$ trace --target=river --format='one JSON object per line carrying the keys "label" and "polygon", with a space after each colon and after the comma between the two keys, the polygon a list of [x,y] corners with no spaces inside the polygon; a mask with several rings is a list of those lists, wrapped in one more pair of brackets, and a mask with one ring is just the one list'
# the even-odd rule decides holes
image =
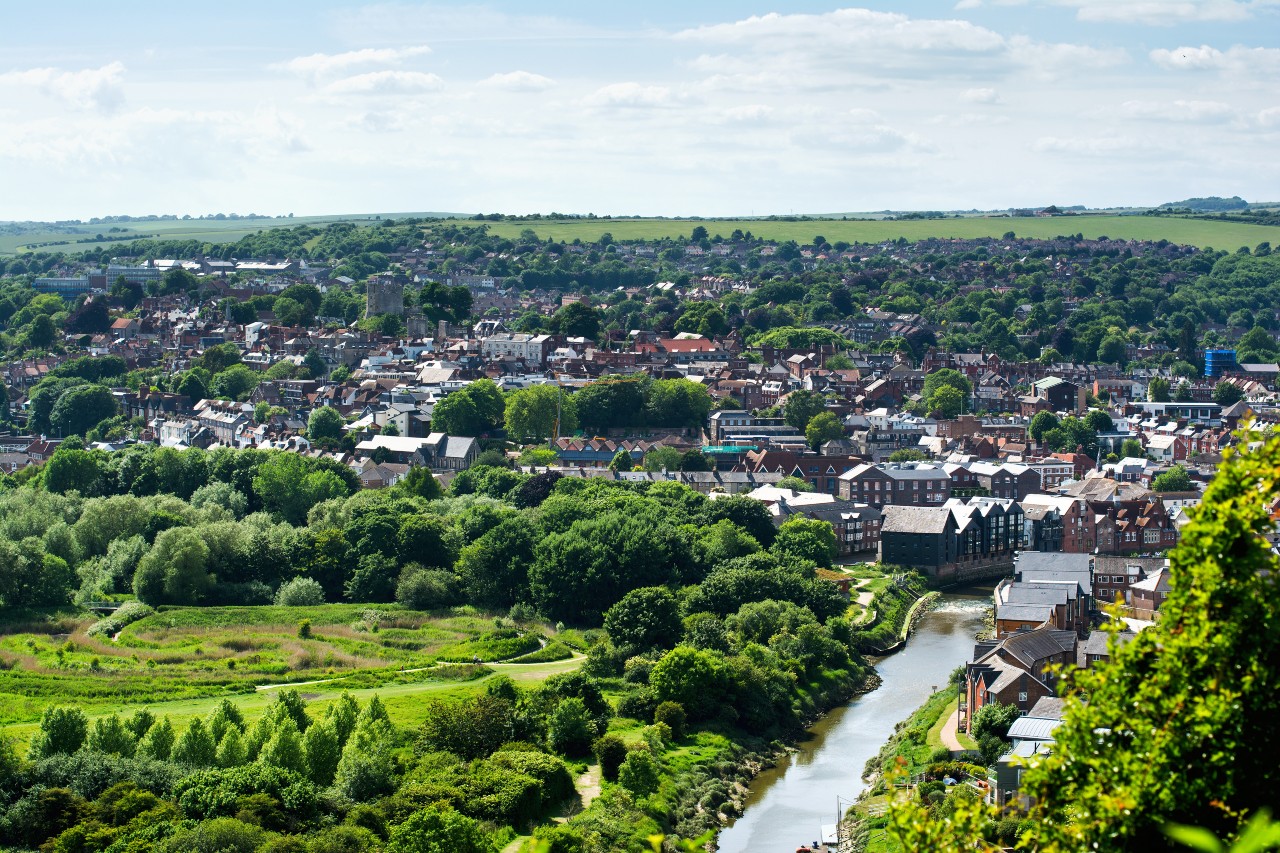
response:
{"label": "river", "polygon": [[799,744],[798,751],[782,759],[776,767],[760,774],[751,784],[744,815],[720,833],[718,844],[723,853],[783,853],[818,839],[821,826],[836,823],[839,796],[846,807],[866,787],[861,778],[866,761],[875,755],[900,723],[948,680],[949,673],[970,659],[976,633],[981,630],[991,601],[989,590],[974,589],[972,594],[948,594],[919,621],[904,649],[875,663],[882,682],[879,688],[828,714],[811,729],[811,737]]}

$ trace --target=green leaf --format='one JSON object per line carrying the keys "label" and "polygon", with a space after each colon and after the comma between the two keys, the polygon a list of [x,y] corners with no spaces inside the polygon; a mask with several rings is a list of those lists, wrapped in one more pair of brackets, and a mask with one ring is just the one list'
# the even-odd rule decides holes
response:
{"label": "green leaf", "polygon": [[1223,853],[1224,849],[1222,844],[1214,834],[1204,828],[1173,824],[1164,827],[1164,832],[1169,838],[1186,846],[1208,853]]}

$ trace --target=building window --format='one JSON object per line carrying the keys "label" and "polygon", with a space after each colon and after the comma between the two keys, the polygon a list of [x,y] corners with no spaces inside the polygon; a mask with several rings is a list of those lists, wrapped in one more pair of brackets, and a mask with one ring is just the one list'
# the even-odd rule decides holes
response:
{"label": "building window", "polygon": [[1028,694],[1025,690],[1018,693],[1018,702],[1026,702],[1028,698]]}

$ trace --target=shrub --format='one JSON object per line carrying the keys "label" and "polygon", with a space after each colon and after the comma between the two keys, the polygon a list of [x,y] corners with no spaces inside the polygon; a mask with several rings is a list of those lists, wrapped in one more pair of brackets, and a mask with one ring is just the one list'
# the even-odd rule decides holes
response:
{"label": "shrub", "polygon": [[531,663],[550,662],[570,659],[573,655],[572,650],[560,643],[552,641],[544,647],[529,654],[516,658],[513,662],[524,663]]}
{"label": "shrub", "polygon": [[111,637],[120,632],[124,627],[153,613],[153,608],[139,601],[130,601],[123,604],[108,616],[94,623],[86,632],[89,636],[102,637]]}
{"label": "shrub", "polygon": [[616,734],[606,734],[597,739],[593,744],[593,751],[600,764],[602,778],[607,781],[617,781],[619,768],[625,760],[627,755],[627,748],[625,742]]}
{"label": "shrub", "polygon": [[431,610],[451,605],[459,599],[461,586],[459,580],[452,572],[440,569],[426,569],[417,564],[410,564],[405,567],[400,576],[395,593],[396,601],[404,607],[415,610]]}
{"label": "shrub", "polygon": [[593,725],[590,714],[583,700],[577,697],[569,697],[562,700],[548,716],[548,740],[552,749],[570,755],[580,755],[589,751],[594,736]]}
{"label": "shrub", "polygon": [[323,587],[314,579],[306,577],[298,577],[286,582],[280,586],[275,597],[275,605],[280,606],[299,607],[320,605],[325,603]]}
{"label": "shrub", "polygon": [[686,712],[680,703],[672,701],[662,701],[654,711],[653,719],[655,723],[665,723],[670,729],[673,737],[677,739],[683,737],[687,720]]}
{"label": "shrub", "polygon": [[302,639],[309,639],[313,637],[312,626],[310,619],[304,619],[299,623],[298,632],[298,637]]}
{"label": "shrub", "polygon": [[630,751],[619,769],[618,779],[620,784],[637,796],[646,796],[657,791],[660,779],[658,763],[650,751],[642,748]]}

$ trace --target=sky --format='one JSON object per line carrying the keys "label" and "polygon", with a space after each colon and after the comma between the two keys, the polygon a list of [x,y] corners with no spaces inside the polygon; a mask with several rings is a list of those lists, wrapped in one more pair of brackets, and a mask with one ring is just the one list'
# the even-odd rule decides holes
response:
{"label": "sky", "polygon": [[984,209],[1045,205],[1142,206],[1213,194],[1280,202],[1280,0],[966,0],[840,4],[794,0],[697,0],[385,3],[307,2],[48,2],[10,7],[0,32],[0,220],[50,220],[120,214],[321,214],[420,211],[696,216]]}

